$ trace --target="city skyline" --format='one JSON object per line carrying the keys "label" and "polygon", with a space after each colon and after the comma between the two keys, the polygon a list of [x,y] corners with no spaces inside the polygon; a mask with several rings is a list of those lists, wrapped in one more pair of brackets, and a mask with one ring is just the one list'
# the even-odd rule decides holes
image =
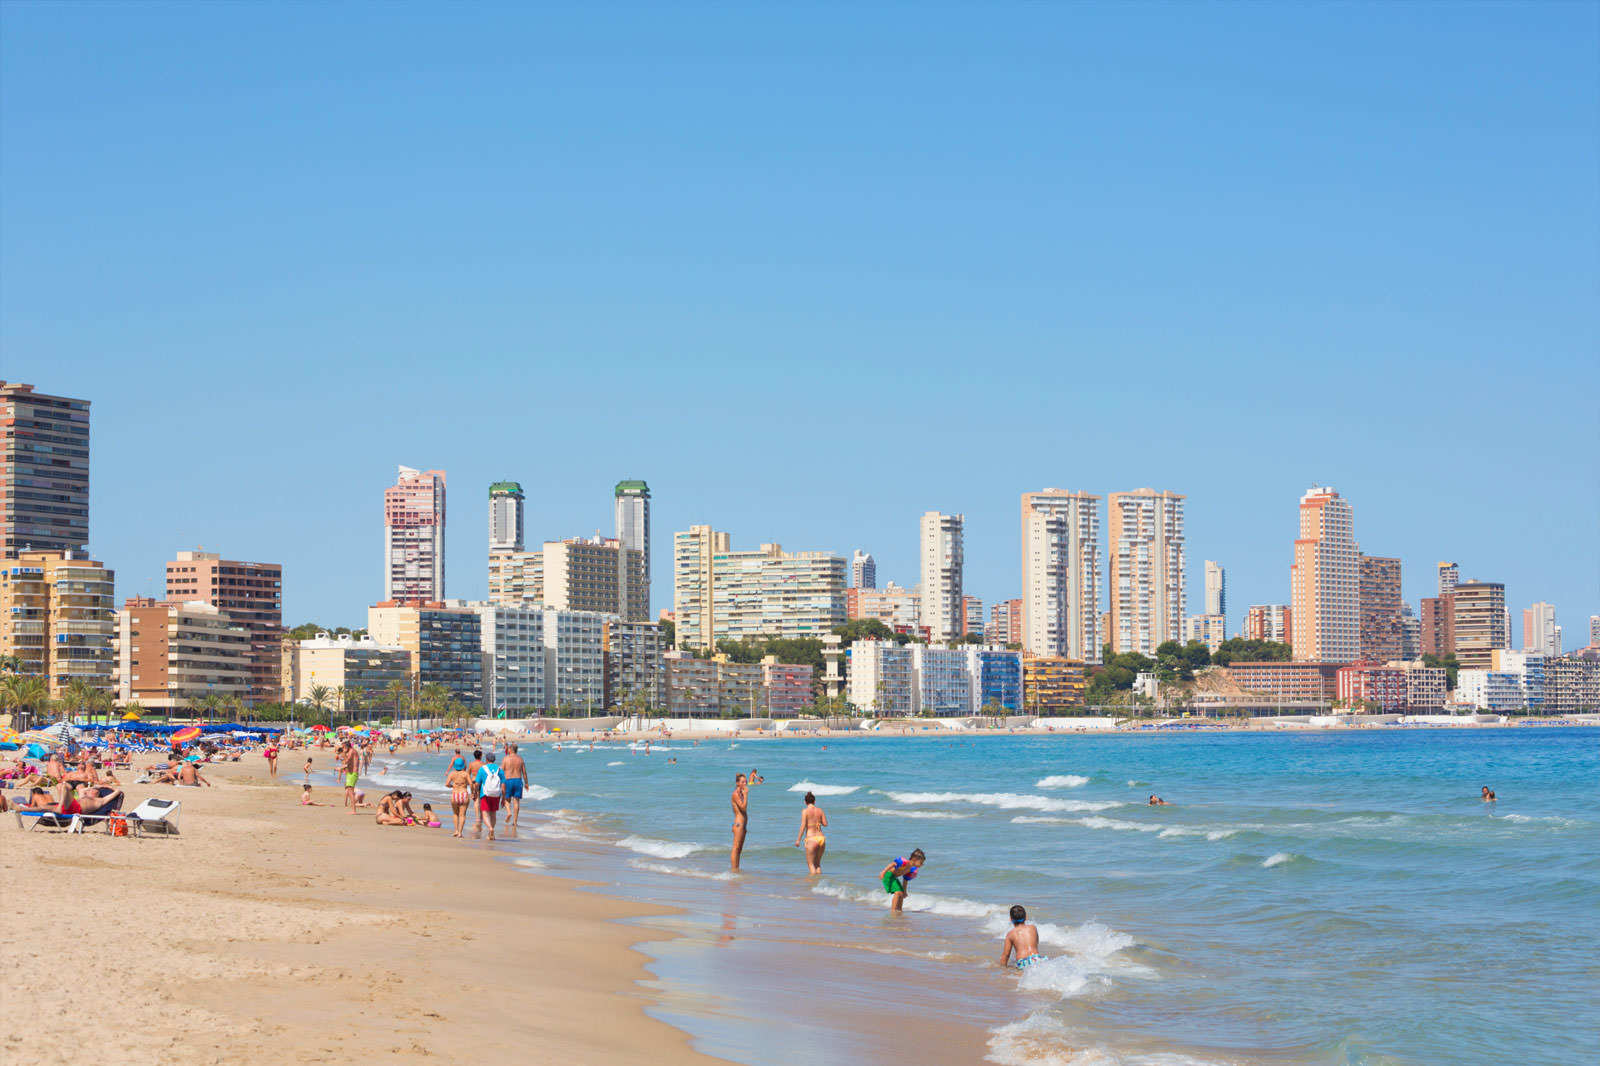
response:
{"label": "city skyline", "polygon": [[[1185,495],[1186,554],[1227,563],[1232,632],[1250,605],[1288,603],[1294,501],[1310,484],[1335,484],[1355,508],[1362,548],[1403,561],[1403,599],[1431,596],[1435,561],[1457,559],[1464,577],[1505,584],[1508,609],[1553,602],[1571,644],[1597,606],[1597,494],[1567,490],[1560,468],[1594,454],[1597,416],[1579,383],[1592,377],[1600,203],[1592,49],[1597,13],[1589,6],[1260,10],[1061,7],[921,12],[912,51],[882,49],[908,26],[888,11],[862,11],[844,38],[799,15],[752,11],[673,52],[590,11],[486,12],[495,34],[415,8],[392,11],[392,50],[374,57],[351,14],[289,9],[10,5],[0,49],[0,145],[8,162],[0,225],[0,378],[93,403],[91,555],[117,571],[118,596],[161,595],[161,562],[193,547],[284,565],[286,618],[356,626],[377,596],[372,502],[402,463],[448,471],[459,491],[446,553],[451,597],[486,597],[484,488],[507,477],[525,486],[529,544],[614,530],[608,487],[626,476],[650,482],[655,608],[667,604],[672,534],[699,524],[812,550],[873,553],[882,583],[917,584],[915,517],[931,509],[965,516],[963,590],[990,605],[1021,596],[1016,496],[1050,484],[1100,495],[1148,484]],[[984,448],[902,448],[926,436],[935,408],[984,427]],[[1428,485],[1495,486],[1500,507],[1461,517]],[[231,492],[269,446],[277,463],[268,493]],[[1284,449],[1274,432],[1322,422],[1320,442]],[[1532,465],[1503,442],[1537,435],[1552,462]],[[607,407],[592,388],[595,365],[629,388]],[[810,45],[833,57],[827,78],[794,59]],[[1468,415],[1491,418],[1495,433],[1451,432]],[[1189,566],[1186,602],[1203,603],[1202,575]],[[1336,403],[1361,388],[1358,422]],[[515,42],[548,42],[532,65]]]}

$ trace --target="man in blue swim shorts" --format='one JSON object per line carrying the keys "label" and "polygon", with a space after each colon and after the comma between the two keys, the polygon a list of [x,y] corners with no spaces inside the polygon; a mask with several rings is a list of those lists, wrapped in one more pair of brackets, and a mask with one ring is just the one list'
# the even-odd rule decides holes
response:
{"label": "man in blue swim shorts", "polygon": [[520,803],[524,793],[524,785],[527,778],[527,770],[525,761],[518,753],[518,747],[515,743],[507,744],[507,754],[502,764],[501,772],[504,779],[504,799],[507,809],[507,826],[513,828],[518,826],[520,814]]}
{"label": "man in blue swim shorts", "polygon": [[1005,937],[1002,961],[1003,966],[1009,965],[1012,954],[1016,955],[1016,965],[1018,969],[1024,969],[1041,962],[1046,961],[1046,957],[1038,952],[1038,932],[1036,927],[1028,922],[1025,908],[1020,904],[1011,906],[1009,911],[1012,927]]}

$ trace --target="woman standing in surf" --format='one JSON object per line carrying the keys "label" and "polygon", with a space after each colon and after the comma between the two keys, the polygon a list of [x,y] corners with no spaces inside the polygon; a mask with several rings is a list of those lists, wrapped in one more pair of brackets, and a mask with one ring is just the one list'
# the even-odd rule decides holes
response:
{"label": "woman standing in surf", "polygon": [[825,813],[815,805],[815,795],[808,791],[804,797],[804,805],[795,846],[800,848],[803,838],[809,874],[814,875],[820,874],[820,863],[827,844],[823,830],[828,824]]}

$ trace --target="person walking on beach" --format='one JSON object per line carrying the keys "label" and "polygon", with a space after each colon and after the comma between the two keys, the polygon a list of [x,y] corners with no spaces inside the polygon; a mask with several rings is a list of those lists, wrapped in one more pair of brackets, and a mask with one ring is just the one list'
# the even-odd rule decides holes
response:
{"label": "person walking on beach", "polygon": [[479,772],[484,764],[483,759],[483,750],[474,750],[472,759],[467,766],[472,794],[471,798],[473,808],[475,812],[475,833],[481,833],[483,819],[481,810],[478,803],[480,796],[478,789],[478,782]]}
{"label": "person walking on beach", "polygon": [[815,795],[808,791],[804,797],[804,804],[795,846],[800,847],[804,838],[805,853],[809,874],[816,875],[821,873],[820,864],[826,845],[826,839],[823,830],[828,823],[825,813],[815,805]]}
{"label": "person walking on beach", "polygon": [[502,764],[502,775],[505,787],[504,799],[506,803],[508,828],[515,828],[519,825],[520,805],[527,777],[527,770],[525,762],[518,752],[518,745],[510,742],[507,746],[507,754]]}
{"label": "person walking on beach", "polygon": [[499,767],[495,765],[495,756],[492,752],[487,755],[485,762],[478,771],[476,782],[479,795],[479,825],[475,832],[481,832],[483,822],[487,821],[489,830],[488,841],[496,840],[495,832],[496,816],[504,789],[504,781]]}
{"label": "person walking on beach", "polygon": [[269,772],[269,777],[275,779],[277,776],[277,769],[278,749],[276,745],[273,741],[269,740],[264,748],[263,753],[266,760]]}
{"label": "person walking on beach", "polygon": [[352,816],[357,814],[355,795],[356,784],[359,778],[360,754],[354,745],[350,744],[343,749],[342,758],[340,762],[345,793],[345,804],[348,808],[348,813]]}
{"label": "person walking on beach", "polygon": [[748,826],[748,790],[744,773],[737,773],[735,779],[735,786],[731,796],[731,802],[734,818],[732,829],[733,839],[731,854],[731,870],[737,873],[740,869],[740,862]]}
{"label": "person walking on beach", "polygon": [[880,873],[881,882],[884,890],[892,898],[892,910],[897,913],[902,911],[903,902],[909,893],[909,882],[917,876],[920,868],[926,861],[925,853],[919,848],[912,851],[908,858],[898,857],[890,862]]}
{"label": "person walking on beach", "polygon": [[1013,952],[1016,957],[1017,969],[1025,969],[1037,963],[1046,961],[1046,957],[1038,952],[1038,929],[1027,921],[1026,909],[1019,904],[1011,907],[1009,913],[1012,927],[1005,937],[1001,965],[1008,966]]}

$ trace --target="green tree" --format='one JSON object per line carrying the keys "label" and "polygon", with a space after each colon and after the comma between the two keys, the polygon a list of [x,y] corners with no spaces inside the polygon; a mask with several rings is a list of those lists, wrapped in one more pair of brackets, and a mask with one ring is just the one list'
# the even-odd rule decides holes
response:
{"label": "green tree", "polygon": [[1214,665],[1226,666],[1234,662],[1289,661],[1292,657],[1292,647],[1285,643],[1234,637],[1223,641],[1216,652],[1211,654],[1210,660]]}
{"label": "green tree", "polygon": [[1459,665],[1455,653],[1451,652],[1441,657],[1430,653],[1424,653],[1421,657],[1425,666],[1445,669],[1447,676],[1447,688],[1452,690],[1456,688]]}
{"label": "green tree", "polygon": [[671,649],[675,644],[675,636],[676,628],[674,620],[664,619],[659,622],[661,644],[664,649]]}
{"label": "green tree", "polygon": [[313,684],[308,691],[308,698],[311,709],[318,716],[319,720],[325,722],[327,718],[327,710],[332,698],[332,692],[328,686],[317,684]]}

